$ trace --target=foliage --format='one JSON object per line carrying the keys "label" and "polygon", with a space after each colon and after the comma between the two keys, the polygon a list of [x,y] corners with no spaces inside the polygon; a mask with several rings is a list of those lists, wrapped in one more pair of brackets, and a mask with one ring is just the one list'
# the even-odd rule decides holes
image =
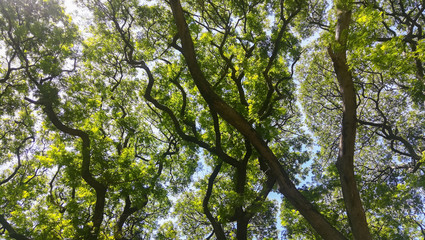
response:
{"label": "foliage", "polygon": [[[425,52],[423,3],[416,1],[373,0],[356,2],[338,1],[302,0],[168,1],[78,0],[80,10],[90,15],[87,20],[66,14],[65,3],[55,0],[0,0],[0,116],[1,163],[0,186],[0,222],[2,238],[11,239],[278,239],[332,239],[359,238],[362,223],[371,239],[412,239],[424,237],[425,221],[423,212],[425,137],[425,93],[424,70]],[[271,191],[281,195],[278,201],[269,198]],[[357,209],[365,218],[353,216]],[[349,190],[359,199],[347,196]],[[280,217],[281,226],[277,226],[276,217]]]}

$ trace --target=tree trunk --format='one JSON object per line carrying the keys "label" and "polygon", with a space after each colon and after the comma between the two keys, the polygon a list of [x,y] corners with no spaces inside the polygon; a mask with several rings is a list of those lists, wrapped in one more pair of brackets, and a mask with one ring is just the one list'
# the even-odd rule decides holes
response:
{"label": "tree trunk", "polygon": [[249,219],[247,219],[243,216],[244,217],[238,218],[237,223],[237,227],[236,238],[239,240],[244,240],[248,239],[247,236],[248,227]]}
{"label": "tree trunk", "polygon": [[169,0],[181,42],[182,48],[182,53],[185,59],[192,77],[202,96],[212,109],[218,113],[223,119],[233,126],[248,139],[258,152],[265,160],[275,176],[279,185],[279,190],[295,207],[306,219],[319,234],[325,239],[345,239],[345,237],[331,225],[297,189],[287,174],[282,167],[277,158],[258,133],[254,130],[249,122],[234,109],[230,106],[214,92],[211,85],[206,79],[197,61],[193,43],[187,24],[185,20],[183,10],[179,0]]}
{"label": "tree trunk", "polygon": [[335,43],[333,48],[328,48],[329,54],[333,62],[335,73],[336,73],[343,101],[343,115],[338,157],[336,165],[339,173],[346,210],[354,238],[358,240],[367,240],[372,239],[369,230],[364,210],[356,183],[354,172],[354,156],[356,136],[356,95],[351,73],[348,66],[346,56],[346,45],[348,38],[348,34],[351,17],[351,11],[348,6],[348,3],[337,3],[337,23],[335,33]]}

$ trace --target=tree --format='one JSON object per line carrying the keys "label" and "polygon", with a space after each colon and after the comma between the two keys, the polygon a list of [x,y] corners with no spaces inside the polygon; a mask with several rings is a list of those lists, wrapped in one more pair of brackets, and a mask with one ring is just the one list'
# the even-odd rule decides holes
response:
{"label": "tree", "polygon": [[[4,88],[2,101],[7,103],[3,118],[2,140],[5,148],[3,161],[19,161],[13,173],[4,172],[4,176],[10,175],[2,182],[2,225],[11,237],[18,236],[15,232],[33,238],[49,239],[66,238],[81,238],[90,239],[105,238],[112,235],[116,239],[150,236],[157,217],[162,216],[170,206],[165,187],[170,184],[176,192],[187,182],[194,168],[194,164],[175,160],[178,142],[166,129],[156,130],[148,124],[156,121],[154,114],[143,114],[150,109],[138,104],[140,100],[136,91],[141,85],[134,80],[132,72],[127,72],[112,54],[96,60],[117,64],[116,72],[104,72],[104,66],[90,63],[99,49],[92,47],[82,51],[83,43],[79,42],[76,27],[55,1],[21,1],[9,2],[1,1],[3,46],[7,49],[2,81]],[[23,233],[11,230],[14,226],[25,229]],[[113,38],[110,42],[103,42],[104,46],[112,48]],[[187,158],[189,162],[196,158],[194,154],[188,154]],[[185,158],[184,154],[179,154],[178,159]],[[182,147],[180,153],[187,151]],[[86,45],[91,44],[88,38]],[[138,113],[129,115],[128,112]],[[26,151],[24,163],[23,155]]]}
{"label": "tree", "polygon": [[[277,206],[267,195],[274,190],[282,195],[281,216],[287,238],[359,239],[420,237],[424,230],[422,207],[424,146],[424,87],[423,74],[424,46],[422,29],[424,5],[420,2],[386,1],[351,2],[338,0],[329,8],[326,1],[181,1],[148,2],[112,0],[81,0],[79,6],[92,14],[87,26],[79,29],[57,1],[22,0],[11,2],[0,0],[0,26],[3,39],[0,44],[5,51],[1,69],[2,164],[9,167],[2,175],[0,188],[2,192],[0,222],[7,238],[22,239],[37,238],[116,239],[155,238],[226,239],[277,238],[276,222]],[[314,34],[319,37],[304,48],[301,43]]]}
{"label": "tree", "polygon": [[[366,207],[366,212],[373,216],[368,218],[370,229],[375,236],[384,238],[405,238],[415,235],[422,220],[421,211],[411,203],[416,202],[420,207],[422,187],[413,183],[423,173],[418,173],[423,145],[420,128],[423,123],[421,116],[423,112],[423,92],[419,91],[413,94],[423,82],[417,73],[422,63],[418,64],[417,53],[400,54],[406,47],[396,46],[387,36],[391,32],[389,27],[403,31],[397,20],[388,25],[388,21],[395,14],[383,11],[382,5],[390,4],[394,10],[405,2],[361,2],[353,14],[356,21],[352,21],[352,30],[348,37],[348,63],[353,81],[357,104],[357,127],[359,131],[355,155],[355,166],[362,189],[360,191]],[[340,114],[346,106],[340,103],[344,92],[334,80],[334,74],[329,63],[323,60],[325,53],[323,48],[318,45],[314,49],[322,48],[311,56],[309,69],[303,73],[307,80],[303,84],[304,106],[310,114],[310,126],[316,131],[322,151],[318,160],[336,158],[329,149],[335,149],[336,142],[329,141],[338,130],[316,123],[322,121],[335,122],[340,121]],[[328,169],[324,182],[330,181],[335,182],[335,168],[318,162],[318,167]],[[321,187],[315,190],[332,198],[341,198],[340,194]],[[406,10],[405,14],[416,14],[415,19],[421,22],[420,7]],[[411,28],[413,36],[422,30]],[[381,211],[391,206],[398,206],[393,210]],[[405,185],[417,186],[413,188],[404,188]],[[335,216],[335,221],[340,221],[340,217]],[[381,196],[382,200],[376,200],[376,196]],[[320,172],[316,172],[317,176],[324,175]],[[391,51],[387,46],[394,46]],[[388,223],[384,228],[382,222]],[[415,124],[414,131],[411,124]],[[406,214],[399,214],[401,210]],[[406,203],[407,197],[410,203]]]}

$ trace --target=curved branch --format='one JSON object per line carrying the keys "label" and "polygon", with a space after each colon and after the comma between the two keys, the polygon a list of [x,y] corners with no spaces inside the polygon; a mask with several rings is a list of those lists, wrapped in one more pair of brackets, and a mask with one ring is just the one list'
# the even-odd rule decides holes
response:
{"label": "curved branch", "polygon": [[[125,204],[124,209],[119,218],[116,224],[115,229],[114,236],[116,240],[124,240],[122,233],[122,229],[125,222],[131,214],[132,214],[139,210],[138,209],[137,207],[133,207],[131,206],[131,202],[129,196],[127,196],[125,200]],[[146,205],[148,201],[146,200],[144,203],[144,205],[142,207]]]}
{"label": "curved branch", "polygon": [[15,176],[22,165],[21,164],[20,153],[20,149],[25,142],[30,139],[33,139],[34,142],[34,137],[32,136],[30,137],[28,137],[23,140],[22,139],[21,145],[17,148],[16,153],[18,162],[18,166],[16,167],[11,175],[4,180],[3,179],[0,183],[0,186],[9,181]]}
{"label": "curved branch", "polygon": [[[91,187],[95,189],[96,195],[96,200],[94,212],[92,219],[93,223],[92,231],[90,233],[85,239],[97,239],[103,219],[104,210],[107,187],[96,179],[94,177],[90,171],[91,156],[90,151],[90,139],[88,134],[82,130],[71,128],[63,124],[59,119],[53,109],[52,102],[46,102],[42,104],[44,112],[48,117],[52,124],[58,129],[63,132],[72,136],[79,137],[82,141],[82,159],[81,176]],[[40,104],[40,101],[37,102]]]}
{"label": "curved branch", "polygon": [[[418,155],[415,151],[413,146],[404,138],[394,133],[391,127],[386,123],[389,121],[384,121],[384,123],[379,123],[371,122],[359,119],[357,119],[358,122],[363,125],[371,126],[376,127],[381,129],[382,134],[378,134],[381,136],[386,139],[391,141],[391,150],[402,155],[408,156],[412,158],[413,160],[413,165],[415,166],[412,172],[416,172],[419,167],[420,167],[421,163],[417,161],[421,160],[421,156]],[[394,145],[394,141],[398,141],[402,143],[406,149],[407,149],[408,153],[402,152],[399,150],[395,149]]]}
{"label": "curved branch", "polygon": [[213,187],[214,181],[218,174],[222,165],[222,161],[214,168],[213,172],[209,178],[208,182],[208,186],[206,194],[203,200],[203,208],[204,212],[208,219],[211,223],[213,227],[215,235],[216,235],[217,239],[221,240],[225,240],[226,238],[224,231],[222,227],[212,215],[208,207],[208,203],[212,193],[212,189]]}
{"label": "curved branch", "polygon": [[0,223],[9,233],[10,237],[11,237],[17,240],[30,240],[30,238],[28,238],[25,236],[21,234],[16,232],[16,231],[4,217],[4,215],[0,214]]}
{"label": "curved branch", "polygon": [[[242,105],[247,106],[249,105],[246,99],[244,90],[242,84],[242,80],[245,74],[243,71],[237,76],[237,72],[232,60],[234,57],[234,55],[230,56],[231,57],[226,57],[224,53],[223,48],[227,39],[229,35],[230,31],[227,27],[226,30],[219,46],[214,43],[211,44],[216,47],[219,51],[219,53],[221,57],[226,63],[226,72],[222,73],[226,75],[228,67],[229,68],[231,68],[231,78],[234,82],[235,83],[238,90],[240,101]],[[247,52],[246,57],[250,56],[249,52]]]}
{"label": "curved branch", "polygon": [[171,109],[164,105],[158,102],[151,94],[154,83],[154,78],[151,71],[146,65],[147,64],[142,64],[140,67],[145,70],[148,76],[148,84],[146,88],[144,96],[146,100],[150,102],[157,108],[166,113],[171,119],[178,134],[183,140],[194,143],[203,148],[216,155],[234,167],[238,164],[236,160],[218,149],[219,148],[214,148],[208,144],[196,138],[196,137],[185,134],[180,125],[179,121]]}
{"label": "curved branch", "polygon": [[[286,20],[283,15],[284,9],[283,11],[283,6],[281,6],[281,18],[284,22],[281,27],[279,31],[278,35],[275,41],[273,50],[268,62],[267,66],[263,72],[263,75],[266,81],[268,89],[266,97],[260,109],[258,115],[259,113],[260,118],[264,118],[269,115],[272,108],[273,100],[272,102],[272,97],[275,90],[275,87],[269,74],[273,64],[278,56],[279,50],[281,50],[281,43],[285,32],[292,19],[301,11],[301,5],[293,12],[290,15]],[[281,5],[283,5],[282,0]]]}

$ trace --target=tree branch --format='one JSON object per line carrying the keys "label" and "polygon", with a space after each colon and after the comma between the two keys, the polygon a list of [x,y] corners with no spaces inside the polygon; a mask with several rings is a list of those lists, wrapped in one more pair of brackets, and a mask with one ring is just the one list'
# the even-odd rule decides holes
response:
{"label": "tree branch", "polygon": [[4,217],[4,215],[0,214],[0,223],[9,233],[10,237],[11,237],[17,240],[30,240],[30,238],[28,238],[25,236],[21,234],[16,232],[16,231],[9,223]]}
{"label": "tree branch", "polygon": [[212,215],[208,207],[208,203],[211,196],[214,183],[215,179],[217,176],[219,172],[222,165],[222,161],[214,168],[213,172],[209,178],[208,183],[207,191],[203,200],[203,209],[206,216],[211,223],[213,227],[215,235],[216,235],[217,239],[221,240],[225,240],[226,238],[224,231],[222,227],[218,222]]}
{"label": "tree branch", "polygon": [[178,0],[170,0],[170,4],[182,44],[183,54],[193,79],[202,96],[212,109],[222,116],[223,119],[233,126],[248,139],[258,152],[265,160],[276,177],[280,187],[279,189],[298,210],[321,236],[326,239],[345,239],[345,237],[333,227],[327,221],[314,207],[296,188],[274,154],[257,132],[253,128],[248,121],[239,114],[236,110],[231,107],[213,91],[212,87],[203,74],[197,61],[193,43],[188,26],[185,20],[183,10]]}

